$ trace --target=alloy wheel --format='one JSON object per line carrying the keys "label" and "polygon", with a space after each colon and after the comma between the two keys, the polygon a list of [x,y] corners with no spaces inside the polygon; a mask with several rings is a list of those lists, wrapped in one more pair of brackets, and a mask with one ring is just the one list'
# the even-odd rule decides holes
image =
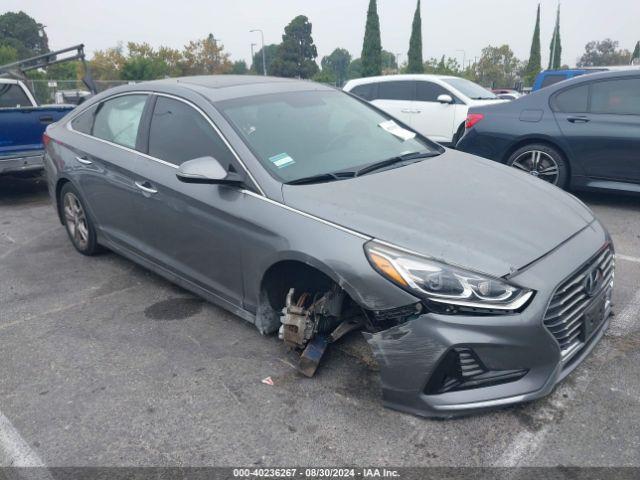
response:
{"label": "alloy wheel", "polygon": [[555,185],[557,184],[559,176],[559,168],[557,163],[553,157],[547,153],[539,150],[530,150],[532,151],[527,151],[518,156],[512,163],[513,167],[523,171]]}
{"label": "alloy wheel", "polygon": [[76,195],[71,192],[67,192],[64,197],[64,210],[65,224],[71,238],[79,250],[87,250],[89,239],[89,230],[86,215],[82,205]]}

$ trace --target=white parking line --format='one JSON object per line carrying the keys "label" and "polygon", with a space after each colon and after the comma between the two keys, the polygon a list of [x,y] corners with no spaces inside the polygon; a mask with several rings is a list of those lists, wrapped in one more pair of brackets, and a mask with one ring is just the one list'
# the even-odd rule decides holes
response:
{"label": "white parking line", "polygon": [[636,263],[640,263],[640,259],[639,257],[635,257],[622,254],[616,254],[616,259]]}
{"label": "white parking line", "polygon": [[24,440],[6,417],[0,411],[0,467],[45,467],[44,463],[37,454]]}

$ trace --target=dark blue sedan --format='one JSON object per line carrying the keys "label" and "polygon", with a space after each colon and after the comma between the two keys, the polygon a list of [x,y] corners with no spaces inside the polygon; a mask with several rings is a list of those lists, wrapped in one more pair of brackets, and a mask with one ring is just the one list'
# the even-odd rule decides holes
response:
{"label": "dark blue sedan", "polygon": [[509,165],[563,188],[616,190],[640,193],[640,70],[599,73],[564,81],[511,102],[470,109],[466,124],[466,133],[457,145],[457,149]]}

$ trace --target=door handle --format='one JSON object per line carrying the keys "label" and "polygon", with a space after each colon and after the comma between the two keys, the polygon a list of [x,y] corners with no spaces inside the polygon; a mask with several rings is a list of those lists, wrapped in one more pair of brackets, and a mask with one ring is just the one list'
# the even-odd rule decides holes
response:
{"label": "door handle", "polygon": [[89,165],[93,163],[92,161],[87,159],[87,157],[83,156],[77,156],[75,157],[78,162],[85,165]]}
{"label": "door handle", "polygon": [[44,124],[49,124],[53,122],[54,121],[53,116],[49,115],[44,115],[39,117],[40,122]]}
{"label": "door handle", "polygon": [[402,109],[401,112],[404,113],[411,114],[420,113],[420,110],[408,109]]}
{"label": "door handle", "polygon": [[574,117],[568,117],[567,120],[568,121],[571,123],[587,123],[591,120],[589,118],[581,116],[576,116]]}
{"label": "door handle", "polygon": [[135,181],[135,185],[141,190],[146,193],[153,194],[157,193],[157,190],[153,188],[150,182],[148,181],[141,182],[137,181]]}

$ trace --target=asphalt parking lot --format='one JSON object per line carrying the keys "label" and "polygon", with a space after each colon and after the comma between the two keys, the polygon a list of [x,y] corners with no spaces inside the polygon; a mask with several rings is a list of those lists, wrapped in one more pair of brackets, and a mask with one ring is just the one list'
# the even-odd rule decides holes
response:
{"label": "asphalt parking lot", "polygon": [[[76,253],[53,212],[43,182],[0,178],[0,464],[16,463],[53,466],[349,465],[438,466],[640,466],[640,374],[640,198],[614,195],[579,194],[611,231],[618,255],[614,301],[615,316],[605,338],[583,364],[546,400],[454,420],[428,420],[382,408],[378,380],[357,334],[330,351],[316,377],[309,380],[296,373],[284,345],[274,337],[262,337],[251,325],[113,254],[87,258]],[[273,387],[260,382],[267,375],[273,377]]]}

